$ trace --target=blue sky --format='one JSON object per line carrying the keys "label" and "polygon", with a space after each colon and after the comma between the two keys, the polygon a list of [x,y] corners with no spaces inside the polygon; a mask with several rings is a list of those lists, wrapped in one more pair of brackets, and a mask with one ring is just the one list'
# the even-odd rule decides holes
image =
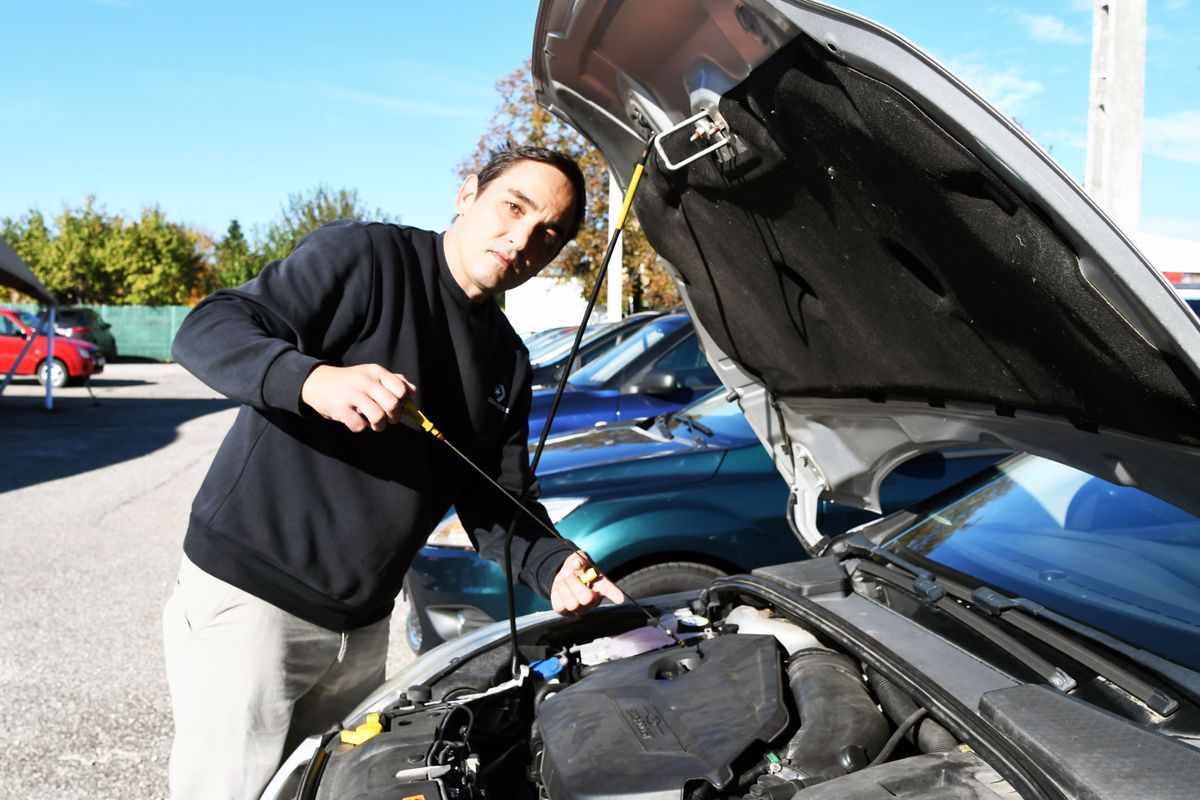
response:
{"label": "blue sky", "polygon": [[[535,2],[342,2],[228,2],[182,3],[163,0],[0,0],[3,22],[0,94],[0,217],[21,215],[32,207],[51,215],[92,195],[110,212],[135,215],[147,204],[158,204],[169,217],[221,236],[233,217],[249,228],[270,223],[289,194],[321,185],[356,188],[367,207],[384,209],[409,224],[442,229],[451,216],[457,163],[471,152],[497,102],[493,83],[530,56]],[[891,27],[952,68],[1019,123],[1077,179],[1083,178],[1091,24],[1091,0],[1019,0],[1002,4],[945,0],[847,0],[841,5]],[[1200,238],[1200,0],[1148,0],[1143,227],[1153,233]]]}

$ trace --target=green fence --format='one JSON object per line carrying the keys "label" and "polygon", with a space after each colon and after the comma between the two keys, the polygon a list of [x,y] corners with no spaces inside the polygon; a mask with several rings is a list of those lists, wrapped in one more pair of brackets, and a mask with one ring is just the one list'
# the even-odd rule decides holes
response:
{"label": "green fence", "polygon": [[[118,357],[145,358],[169,362],[171,355],[171,344],[176,333],[190,310],[189,306],[162,306],[158,307],[101,305],[92,307],[110,326],[117,345]],[[16,307],[36,312],[38,306],[26,305]]]}

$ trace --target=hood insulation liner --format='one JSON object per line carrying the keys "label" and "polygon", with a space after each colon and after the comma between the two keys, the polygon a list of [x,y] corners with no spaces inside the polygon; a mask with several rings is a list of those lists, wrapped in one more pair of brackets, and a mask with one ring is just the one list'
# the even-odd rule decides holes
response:
{"label": "hood insulation liner", "polygon": [[635,208],[653,244],[680,272],[694,311],[717,345],[776,396],[920,400],[936,407],[948,401],[974,401],[994,406],[1001,415],[1023,410],[1065,417],[1085,431],[1103,426],[1169,442],[1200,445],[1199,385],[1184,367],[1146,343],[1084,279],[1074,250],[1039,213],[906,97],[840,62],[803,35],[774,55],[721,100],[719,110],[738,139],[736,154],[723,162],[708,156],[673,174],[652,164]]}

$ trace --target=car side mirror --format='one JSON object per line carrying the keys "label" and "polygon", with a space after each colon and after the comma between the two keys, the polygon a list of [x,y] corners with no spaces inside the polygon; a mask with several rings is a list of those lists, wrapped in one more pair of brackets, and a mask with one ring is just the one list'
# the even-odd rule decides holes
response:
{"label": "car side mirror", "polygon": [[641,380],[630,386],[630,393],[637,394],[660,395],[668,395],[678,390],[678,380],[675,372],[667,370],[652,370],[643,376]]}

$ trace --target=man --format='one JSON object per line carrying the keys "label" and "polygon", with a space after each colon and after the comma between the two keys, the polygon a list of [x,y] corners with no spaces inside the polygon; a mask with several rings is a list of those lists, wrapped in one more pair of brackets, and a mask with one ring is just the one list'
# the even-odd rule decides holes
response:
{"label": "man", "polygon": [[[337,222],[308,235],[284,261],[272,263],[244,287],[216,292],[196,307],[175,338],[174,358],[211,386],[243,405],[193,504],[178,584],[163,614],[167,667],[176,731],[170,769],[172,797],[257,797],[280,761],[301,739],[335,724],[384,679],[389,614],[411,559],[452,503],[484,556],[498,561],[515,507],[436,439],[401,421],[401,403],[411,396],[448,439],[513,494],[532,487],[527,450],[530,371],[526,352],[492,297],[535,276],[577,232],[585,209],[584,180],[575,162],[558,153],[534,147],[501,150],[479,174],[467,177],[456,198],[457,217],[444,235],[393,225]],[[565,615],[587,610],[604,596],[621,603],[625,597],[606,578],[586,586],[578,577],[586,563],[574,548],[520,515],[512,550],[514,570]],[[544,508],[528,504],[548,524]]]}

